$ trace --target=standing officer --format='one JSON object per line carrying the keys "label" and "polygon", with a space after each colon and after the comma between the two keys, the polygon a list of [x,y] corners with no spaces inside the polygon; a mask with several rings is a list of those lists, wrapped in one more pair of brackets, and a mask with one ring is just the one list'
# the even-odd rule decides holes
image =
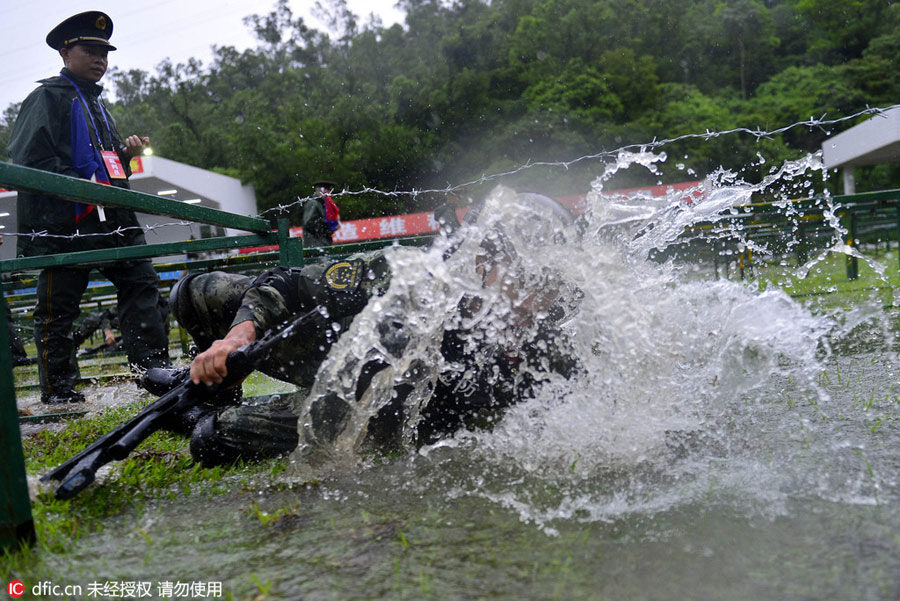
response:
{"label": "standing officer", "polygon": [[[108,52],[117,49],[108,42],[114,27],[109,15],[92,10],[67,18],[47,35],[46,42],[63,57],[64,66],[59,75],[40,81],[40,86],[24,100],[8,146],[9,155],[16,164],[124,188],[129,188],[130,158],[139,155],[148,139],[133,135],[121,138],[112,117],[99,98],[102,88],[98,83],[106,73]],[[18,237],[17,255],[32,256],[145,244],[145,238],[133,211],[71,202],[50,194],[23,191],[18,194],[18,233],[36,235]],[[73,389],[78,377],[71,332],[92,266],[69,266],[44,269],[39,276],[34,324],[43,403],[83,402],[84,397]],[[128,356],[133,368],[159,367],[169,365],[167,336],[158,307],[157,277],[149,259],[95,265],[116,287],[123,335]]]}
{"label": "standing officer", "polygon": [[339,211],[331,196],[336,184],[326,180],[321,180],[314,183],[315,197],[309,200],[304,204],[302,222],[304,248],[330,246],[333,241],[332,236],[339,226]]}

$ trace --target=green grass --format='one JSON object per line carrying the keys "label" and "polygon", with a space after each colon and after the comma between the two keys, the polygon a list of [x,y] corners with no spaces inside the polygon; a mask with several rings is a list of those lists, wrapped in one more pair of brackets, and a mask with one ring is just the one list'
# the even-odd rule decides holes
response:
{"label": "green grass", "polygon": [[893,291],[900,287],[897,250],[867,254],[867,258],[885,267],[883,277],[865,260],[858,260],[858,278],[850,281],[847,276],[847,256],[837,253],[829,253],[811,267],[805,277],[801,277],[801,271],[795,262],[788,264],[772,263],[755,265],[753,275],[762,291],[775,286],[800,300],[814,304],[823,309],[852,306],[862,301],[878,298],[886,308],[895,304]]}
{"label": "green grass", "polygon": [[[146,503],[157,500],[176,500],[188,495],[225,495],[248,488],[257,476],[271,477],[285,471],[287,459],[279,459],[235,464],[227,467],[204,468],[194,462],[188,450],[188,438],[167,432],[157,432],[149,437],[126,460],[111,463],[112,472],[71,500],[63,501],[55,499],[51,487],[32,496],[32,511],[38,541],[30,548],[18,549],[0,554],[0,573],[26,575],[32,581],[42,576],[51,575],[41,561],[41,556],[49,553],[64,556],[75,552],[81,537],[103,530],[106,519],[129,512],[140,514]],[[137,414],[145,404],[154,399],[149,396],[145,401],[122,407],[111,408],[95,416],[72,421],[62,430],[44,430],[22,440],[29,478],[40,476],[73,456],[100,437]],[[248,386],[258,394],[277,385],[260,374],[252,376]]]}

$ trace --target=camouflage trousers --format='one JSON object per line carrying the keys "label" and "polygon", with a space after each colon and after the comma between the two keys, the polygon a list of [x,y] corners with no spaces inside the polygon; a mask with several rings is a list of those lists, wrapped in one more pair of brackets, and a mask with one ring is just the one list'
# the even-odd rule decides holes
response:
{"label": "camouflage trousers", "polygon": [[190,450],[195,460],[206,466],[212,466],[231,463],[239,459],[249,460],[270,458],[284,455],[294,450],[298,444],[298,417],[295,409],[306,395],[306,391],[301,390],[296,392],[244,399],[240,405],[221,409],[201,420],[191,433]]}

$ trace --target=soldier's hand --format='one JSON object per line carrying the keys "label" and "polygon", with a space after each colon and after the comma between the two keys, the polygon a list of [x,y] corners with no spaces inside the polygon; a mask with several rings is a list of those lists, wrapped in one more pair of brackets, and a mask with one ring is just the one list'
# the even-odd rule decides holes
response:
{"label": "soldier's hand", "polygon": [[226,361],[229,354],[244,345],[256,340],[256,330],[252,321],[245,321],[233,327],[224,338],[213,342],[210,348],[196,356],[191,364],[190,373],[191,379],[194,384],[202,383],[208,386],[221,383],[227,374]]}

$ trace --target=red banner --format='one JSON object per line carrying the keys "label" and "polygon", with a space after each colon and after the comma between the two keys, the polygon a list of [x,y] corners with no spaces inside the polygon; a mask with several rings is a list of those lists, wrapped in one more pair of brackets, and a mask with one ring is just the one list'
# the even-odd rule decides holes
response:
{"label": "red banner", "polygon": [[[431,233],[438,230],[433,212],[418,213],[347,221],[342,221],[333,235],[334,244],[358,242],[380,239],[393,238]],[[276,246],[247,249],[241,249],[241,253],[275,250]],[[302,227],[297,226],[290,229],[290,237],[302,237]]]}

